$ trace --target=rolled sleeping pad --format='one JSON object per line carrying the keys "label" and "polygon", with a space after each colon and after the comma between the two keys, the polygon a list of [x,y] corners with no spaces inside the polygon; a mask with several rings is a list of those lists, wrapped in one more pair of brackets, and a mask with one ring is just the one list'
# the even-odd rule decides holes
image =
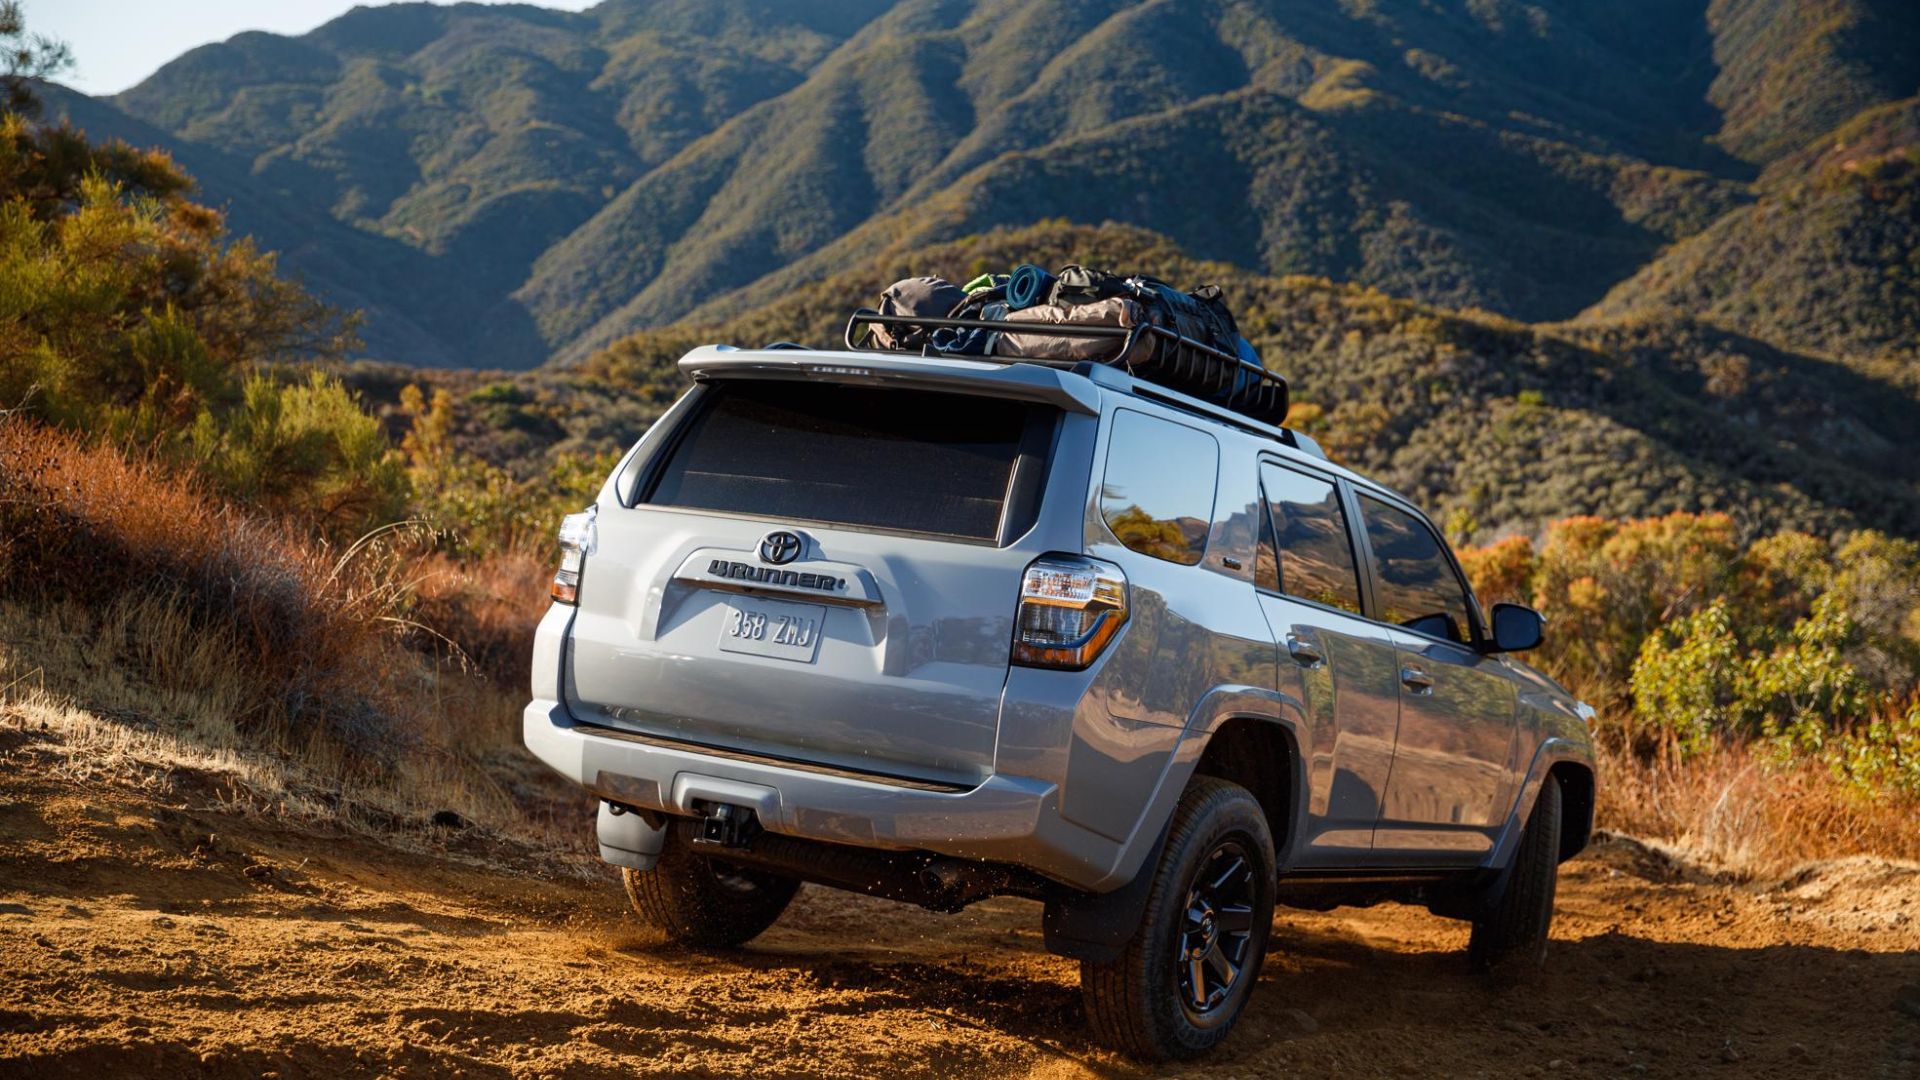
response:
{"label": "rolled sleeping pad", "polygon": [[1021,264],[1013,270],[1006,287],[1006,297],[1009,310],[1022,310],[1047,301],[1053,290],[1056,280],[1055,276],[1034,264]]}

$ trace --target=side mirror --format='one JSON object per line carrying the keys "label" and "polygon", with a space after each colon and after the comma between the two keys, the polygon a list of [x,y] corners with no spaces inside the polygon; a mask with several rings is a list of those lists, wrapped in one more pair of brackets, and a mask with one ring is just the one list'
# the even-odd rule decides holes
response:
{"label": "side mirror", "polygon": [[1492,635],[1491,652],[1517,652],[1533,649],[1542,642],[1546,622],[1539,613],[1527,606],[1511,603],[1494,604],[1490,614]]}

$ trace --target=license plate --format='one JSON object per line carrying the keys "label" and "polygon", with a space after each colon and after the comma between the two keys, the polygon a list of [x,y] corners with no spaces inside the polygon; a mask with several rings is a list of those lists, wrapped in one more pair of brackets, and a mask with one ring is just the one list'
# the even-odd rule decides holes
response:
{"label": "license plate", "polygon": [[734,596],[725,601],[719,643],[721,650],[809,663],[814,661],[824,626],[825,606]]}

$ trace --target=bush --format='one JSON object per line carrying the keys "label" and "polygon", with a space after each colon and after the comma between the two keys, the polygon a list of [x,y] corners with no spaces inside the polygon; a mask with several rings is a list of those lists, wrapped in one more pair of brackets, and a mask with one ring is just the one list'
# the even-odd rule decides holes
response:
{"label": "bush", "polygon": [[192,447],[205,472],[225,493],[262,510],[313,524],[330,536],[356,536],[406,516],[410,489],[402,460],[393,450],[377,419],[363,412],[354,396],[339,381],[313,371],[304,383],[283,384],[256,374],[245,381],[241,404],[219,419],[204,412],[193,430]]}
{"label": "bush", "polygon": [[[348,340],[339,320],[295,285],[276,276],[273,257],[256,253],[247,242],[226,243],[218,214],[180,199],[170,177],[148,180],[166,195],[88,174],[70,184],[69,198],[44,208],[31,193],[8,187],[0,211],[0,397],[47,421],[145,446],[179,439],[202,414],[238,405],[243,377],[252,363],[336,353]],[[0,116],[0,145],[35,138],[17,131],[18,118]]]}
{"label": "bush", "polygon": [[1602,737],[1623,752],[1697,757],[1751,742],[1770,761],[1822,762],[1862,793],[1920,794],[1915,706],[1920,690],[1920,544],[1864,529],[1833,543],[1800,532],[1779,532],[1742,548],[1726,515],[1672,514],[1643,520],[1567,519],[1550,524],[1539,548],[1522,536],[1459,552],[1463,566],[1483,601],[1518,600],[1538,606],[1550,621],[1546,641],[1530,659],[1585,698],[1601,705]]}
{"label": "bush", "polygon": [[10,113],[0,115],[0,406],[187,467],[198,465],[223,491],[343,537],[393,518],[404,507],[405,480],[375,422],[333,381],[314,375],[294,386],[278,386],[259,373],[267,362],[335,356],[351,341],[350,323],[277,274],[274,259],[225,236],[220,215],[183,199],[188,180],[162,154],[133,151],[121,144],[95,146],[67,127],[38,127]]}
{"label": "bush", "polygon": [[454,550],[472,554],[549,550],[561,517],[591,503],[622,453],[608,448],[597,453],[555,455],[544,469],[525,479],[459,449],[454,437],[455,407],[451,393],[440,387],[430,396],[411,383],[400,394],[400,408],[410,421],[402,446],[419,516],[447,533]]}
{"label": "bush", "polygon": [[1920,699],[1915,699],[1900,711],[1885,710],[1870,722],[1853,730],[1841,733],[1833,740],[1825,756],[1836,770],[1865,791],[1885,793],[1920,802]]}
{"label": "bush", "polygon": [[1832,738],[1866,723],[1887,702],[1842,656],[1856,633],[1838,595],[1820,595],[1809,615],[1796,621],[1785,636],[1765,624],[1746,628],[1751,643],[1743,645],[1734,632],[1726,603],[1717,601],[1647,638],[1636,661],[1630,679],[1635,717],[1650,729],[1667,734],[1683,754],[1699,753],[1718,739],[1766,739],[1783,758],[1801,754],[1823,758]]}
{"label": "bush", "polygon": [[1684,754],[1700,753],[1735,731],[1742,711],[1742,660],[1725,604],[1717,601],[1705,609],[1685,616],[1645,640],[1632,671],[1630,683],[1634,716],[1646,726],[1672,740]]}

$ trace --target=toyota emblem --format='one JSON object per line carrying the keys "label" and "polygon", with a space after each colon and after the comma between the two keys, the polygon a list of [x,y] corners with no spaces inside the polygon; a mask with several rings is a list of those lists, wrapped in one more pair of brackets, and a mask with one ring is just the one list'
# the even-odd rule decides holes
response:
{"label": "toyota emblem", "polygon": [[760,542],[759,555],[764,562],[775,565],[782,565],[792,562],[801,554],[804,545],[801,537],[797,533],[782,530],[770,533]]}

